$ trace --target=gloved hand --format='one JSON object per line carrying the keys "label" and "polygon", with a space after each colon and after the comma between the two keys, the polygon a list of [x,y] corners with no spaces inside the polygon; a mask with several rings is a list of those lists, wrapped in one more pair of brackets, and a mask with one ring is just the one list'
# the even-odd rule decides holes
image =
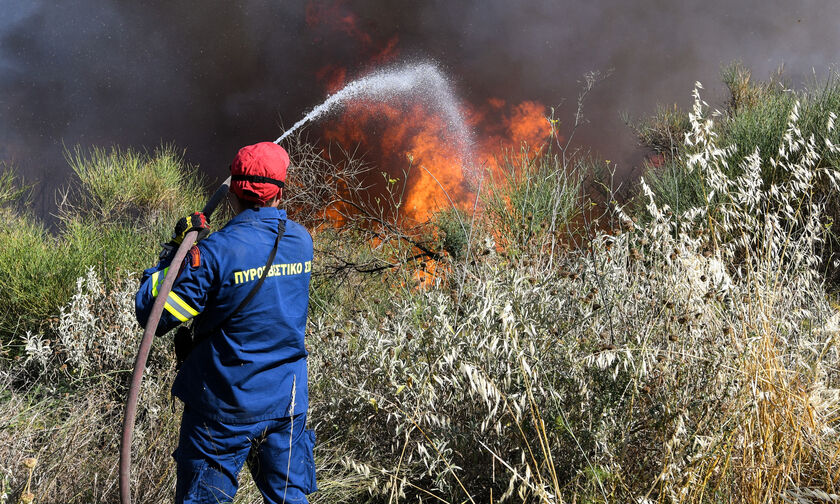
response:
{"label": "gloved hand", "polygon": [[177,222],[170,241],[162,244],[162,249],[159,255],[161,261],[170,259],[182,242],[186,234],[193,230],[199,231],[196,242],[202,239],[208,235],[210,231],[203,212],[194,212],[193,214],[182,218]]}
{"label": "gloved hand", "polygon": [[199,232],[196,241],[201,240],[209,234],[209,227],[206,221],[205,215],[201,212],[194,212],[194,213],[186,217],[181,218],[176,225],[170,242],[177,246],[181,244],[186,234],[191,231],[196,230]]}

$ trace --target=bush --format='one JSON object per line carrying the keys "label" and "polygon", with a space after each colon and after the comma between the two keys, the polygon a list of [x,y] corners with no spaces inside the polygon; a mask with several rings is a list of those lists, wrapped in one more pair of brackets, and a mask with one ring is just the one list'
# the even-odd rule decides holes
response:
{"label": "bush", "polygon": [[78,212],[96,212],[101,220],[108,222],[141,219],[145,221],[154,220],[160,212],[168,213],[185,208],[200,209],[204,204],[202,181],[195,169],[185,165],[172,146],[163,146],[151,155],[131,150],[93,148],[87,152],[78,147],[68,157],[68,161],[78,180],[75,190],[76,203],[71,210]]}
{"label": "bush", "polygon": [[25,198],[31,188],[23,183],[16,173],[12,168],[0,163],[0,167],[2,167],[2,171],[0,171],[0,208],[8,207],[21,201],[26,202]]}
{"label": "bush", "polygon": [[625,117],[625,121],[634,131],[641,144],[654,153],[674,158],[682,148],[684,135],[690,126],[688,114],[675,107],[659,107],[656,113],[652,116],[642,120],[635,124]]}
{"label": "bush", "polygon": [[[150,155],[132,151],[92,149],[87,155],[77,148],[68,159],[78,178],[61,194],[56,227],[49,230],[24,208],[13,209],[25,191],[13,172],[5,171],[0,180],[0,282],[0,415],[1,500],[20,494],[27,469],[18,464],[25,453],[41,461],[32,471],[31,488],[39,502],[88,502],[113,499],[118,429],[112,427],[120,424],[126,384],[140,330],[134,319],[133,296],[138,286],[134,274],[153,263],[160,242],[168,238],[172,224],[180,216],[199,207],[204,197],[196,172],[184,165],[172,148],[164,147]],[[134,477],[154,482],[143,486],[138,496],[142,502],[169,498],[173,477],[169,454],[177,428],[177,417],[169,405],[168,386],[175,370],[168,351],[159,349],[153,354],[151,375],[144,382],[143,406],[135,435],[142,450],[135,459],[142,462]]]}
{"label": "bush", "polygon": [[[840,132],[835,128],[825,128],[840,112],[840,82],[833,73],[822,83],[814,82],[808,89],[797,91],[788,88],[779,74],[764,82],[754,81],[749,71],[737,63],[723,69],[722,76],[730,95],[725,110],[715,112],[717,120],[708,122],[706,126],[720,148],[731,150],[720,170],[729,177],[739,177],[752,162],[751,156],[758,154],[761,169],[759,182],[765,190],[773,184],[790,182],[790,173],[776,168],[781,161],[800,162],[800,156],[812,152],[816,159],[815,169],[838,165],[839,157],[832,145],[840,144]],[[683,138],[691,134],[691,125],[682,119],[696,115],[696,110],[687,113],[676,111],[665,114],[661,113],[636,127],[640,142],[653,152],[664,155],[664,162],[658,166],[648,165],[646,177],[652,190],[672,209],[684,209],[702,204],[708,192],[702,176],[687,163],[701,147],[682,141],[673,149],[662,149],[666,139]],[[836,264],[836,250],[840,249],[840,207],[835,189],[830,185],[822,183],[815,185],[813,197],[827,204],[828,221],[831,231],[822,246],[823,275],[833,285],[840,281],[840,271]],[[786,145],[792,133],[813,143],[813,150],[789,150]],[[645,198],[635,200],[637,212],[645,205]],[[789,129],[789,119],[795,115],[795,131]]]}
{"label": "bush", "polygon": [[840,386],[840,354],[834,344],[840,319],[821,288],[816,251],[825,235],[823,204],[811,198],[819,184],[838,185],[840,172],[822,167],[808,140],[796,133],[795,115],[786,130],[795,132],[782,143],[796,155],[775,165],[785,181],[763,188],[761,158],[751,155],[738,177],[724,173],[735,150],[718,148],[698,95],[690,133],[693,158],[683,161],[699,173],[708,192],[703,204],[677,213],[657,202],[655,194],[643,183],[650,221],[641,227],[619,209],[624,232],[597,232],[587,250],[571,251],[546,262],[533,253],[518,259],[492,254],[430,288],[389,300],[384,315],[361,309],[312,320],[312,417],[320,434],[345,441],[345,468],[365,478],[376,500],[437,498],[446,502],[524,501],[655,502],[770,502],[838,491],[832,475],[840,468],[833,454],[840,448],[836,416]]}
{"label": "bush", "polygon": [[553,252],[558,242],[557,237],[570,231],[570,226],[581,211],[583,174],[588,167],[585,160],[567,162],[562,154],[554,153],[548,145],[534,152],[524,145],[519,153],[507,152],[498,160],[499,169],[493,174],[487,190],[482,195],[483,209],[487,221],[493,229],[491,233],[495,239],[514,253],[528,249],[543,249],[548,253]]}
{"label": "bush", "polygon": [[467,251],[469,243],[471,227],[472,222],[470,217],[466,212],[456,208],[449,208],[451,209],[442,210],[433,215],[432,219],[439,235],[440,249],[444,250],[455,259],[461,258]]}
{"label": "bush", "polygon": [[[171,148],[163,148],[150,155],[130,151],[93,149],[86,158],[78,148],[69,160],[78,178],[64,193],[58,212],[59,220],[56,231],[49,231],[30,213],[0,206],[4,218],[0,224],[0,270],[7,272],[0,279],[0,338],[9,341],[19,338],[26,330],[41,331],[69,299],[76,279],[90,266],[96,265],[103,274],[106,285],[122,279],[124,271],[138,271],[150,266],[161,242],[166,241],[176,218],[203,206],[204,192],[194,170],[184,166]],[[16,178],[8,172],[0,178],[0,195],[10,195],[0,200],[9,202],[21,191]]]}
{"label": "bush", "polygon": [[[53,330],[45,334],[28,331],[22,336],[22,351],[0,342],[0,458],[0,477],[8,486],[0,499],[7,500],[21,492],[27,479],[27,469],[21,464],[25,457],[34,457],[39,463],[32,471],[30,489],[38,502],[100,502],[115,499],[117,453],[124,398],[137,343],[142,332],[134,319],[133,298],[138,286],[136,276],[117,281],[108,289],[94,268],[90,269],[71,286],[71,299],[57,315]],[[163,340],[158,340],[155,345],[143,385],[138,416],[140,420],[135,431],[134,479],[143,481],[133,499],[143,502],[161,501],[169,498],[174,480],[173,468],[168,458],[177,435],[177,417],[166,386],[174,375],[174,362]]]}

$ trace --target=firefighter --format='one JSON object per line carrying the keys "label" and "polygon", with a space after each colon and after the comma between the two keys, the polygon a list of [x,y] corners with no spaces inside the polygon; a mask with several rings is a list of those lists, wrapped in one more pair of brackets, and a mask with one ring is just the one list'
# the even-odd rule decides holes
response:
{"label": "firefighter", "polygon": [[[284,148],[266,141],[240,149],[231,166],[231,194],[235,215],[225,226],[191,247],[166,303],[156,334],[160,335],[192,319],[191,329],[180,328],[176,333],[176,350],[180,364],[171,392],[185,403],[178,445],[173,455],[177,465],[176,503],[231,503],[237,490],[239,472],[245,462],[266,503],[307,503],[306,495],[316,490],[313,452],[315,433],[306,428],[308,401],[306,349],[304,343],[313,242],[305,227],[288,219],[285,210],[278,209],[290,160]],[[136,316],[144,326],[175,249],[190,230],[199,230],[199,236],[209,233],[204,215],[198,212],[180,220],[157,265],[145,271],[136,298]]]}

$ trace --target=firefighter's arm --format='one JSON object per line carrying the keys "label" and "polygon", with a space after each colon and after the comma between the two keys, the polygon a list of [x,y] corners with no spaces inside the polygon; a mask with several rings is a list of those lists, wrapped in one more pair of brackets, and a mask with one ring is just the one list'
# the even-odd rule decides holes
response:
{"label": "firefighter's arm", "polygon": [[[163,311],[156,331],[157,335],[164,334],[179,324],[188,321],[202,312],[205,306],[208,294],[214,285],[213,269],[208,262],[208,256],[202,245],[194,245],[185,258],[171,291],[167,296]],[[135,301],[135,311],[138,322],[145,327],[153,305],[158,295],[170,266],[165,259],[156,266],[145,271]]]}
{"label": "firefighter's arm", "polygon": [[170,264],[169,258],[162,258],[157,265],[144,271],[141,280],[140,287],[135,297],[135,315],[140,325],[144,328],[149,317],[153,303],[162,284],[165,276],[168,272]]}

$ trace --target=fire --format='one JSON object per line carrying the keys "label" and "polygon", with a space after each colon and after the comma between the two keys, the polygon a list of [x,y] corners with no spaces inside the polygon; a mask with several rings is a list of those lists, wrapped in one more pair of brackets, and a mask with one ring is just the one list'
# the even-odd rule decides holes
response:
{"label": "fire", "polygon": [[[552,133],[544,105],[536,101],[509,102],[497,97],[492,97],[480,103],[465,104],[461,112],[474,136],[469,159],[464,159],[465,152],[452,137],[445,122],[435,111],[421,104],[408,101],[404,103],[356,102],[346,107],[338,117],[333,117],[323,125],[323,138],[351,150],[357,148],[383,175],[367,182],[371,185],[372,199],[379,198],[386,212],[390,211],[404,223],[424,223],[438,211],[453,206],[470,211],[475,203],[477,176],[498,173],[499,155],[518,155],[521,144],[526,143],[533,149],[543,146]],[[357,17],[347,6],[345,0],[309,0],[306,9],[306,20],[316,43],[323,37],[346,37],[348,44],[368,66],[362,72],[395,61],[400,53],[398,36],[378,39],[363,31]],[[437,276],[445,276],[447,267],[430,257],[417,264],[418,268],[408,273],[415,289],[431,286]],[[330,63],[317,72],[316,77],[327,93],[334,93],[342,88],[348,80],[348,70],[342,66]],[[333,223],[340,223],[339,212],[332,210],[337,219]],[[375,247],[378,239],[373,239],[371,244]]]}
{"label": "fire", "polygon": [[514,106],[510,112],[507,122],[507,127],[509,131],[509,138],[513,140],[514,145],[523,142],[533,146],[537,146],[547,139],[549,131],[548,125],[545,115],[545,111],[546,107],[542,104],[534,101],[524,101]]}
{"label": "fire", "polygon": [[[386,195],[389,190],[401,199],[399,217],[424,222],[438,210],[449,208],[451,204],[463,209],[473,208],[475,187],[467,173],[481,173],[483,169],[496,170],[496,158],[505,149],[517,151],[523,141],[535,148],[548,140],[550,129],[544,104],[534,101],[508,103],[500,98],[490,98],[483,103],[466,105],[462,112],[475,135],[472,160],[465,160],[457,142],[453,141],[443,120],[432,110],[411,102],[398,105],[368,102],[354,103],[324,125],[323,134],[325,140],[338,143],[347,148],[360,147],[359,151],[385,175],[372,182],[378,195]],[[329,32],[331,36],[346,36],[358,49],[372,68],[395,60],[399,54],[399,40],[396,36],[383,40],[376,40],[362,29],[358,18],[346,4],[345,0],[333,0],[328,3],[318,0],[311,0],[306,6],[306,21],[317,37]],[[318,71],[316,77],[328,93],[336,92],[347,82],[347,69],[330,63]]]}
{"label": "fire", "polygon": [[518,150],[523,143],[535,148],[542,146],[548,139],[551,132],[549,123],[545,116],[546,108],[543,104],[535,101],[525,101],[509,106],[505,100],[498,98],[490,98],[485,105],[474,110],[471,116],[471,124],[479,133],[480,152],[477,153],[481,163],[493,170],[498,169],[497,162],[497,156],[507,150]]}
{"label": "fire", "polygon": [[348,107],[341,116],[334,120],[324,129],[324,138],[347,147],[361,145],[361,151],[384,173],[381,179],[374,181],[378,192],[385,195],[388,190],[398,199],[402,198],[399,214],[420,221],[439,208],[445,208],[446,197],[444,191],[455,201],[461,203],[469,192],[461,168],[460,152],[448,142],[445,133],[446,129],[441,119],[418,104],[395,105],[361,102]]}
{"label": "fire", "polygon": [[529,100],[509,107],[500,99],[492,99],[483,107],[483,111],[467,110],[469,126],[477,132],[472,161],[463,159],[462,152],[447,134],[447,126],[438,115],[419,104],[395,105],[365,102],[355,103],[324,127],[324,138],[347,147],[359,145],[363,154],[387,175],[376,184],[379,191],[392,190],[399,196],[405,183],[405,194],[400,211],[401,215],[419,222],[427,220],[432,214],[453,204],[462,209],[472,208],[475,196],[467,173],[469,169],[480,171],[482,167],[496,169],[496,157],[503,149],[517,149],[523,141],[532,146],[540,146],[549,136],[549,126],[545,116],[545,106]]}

